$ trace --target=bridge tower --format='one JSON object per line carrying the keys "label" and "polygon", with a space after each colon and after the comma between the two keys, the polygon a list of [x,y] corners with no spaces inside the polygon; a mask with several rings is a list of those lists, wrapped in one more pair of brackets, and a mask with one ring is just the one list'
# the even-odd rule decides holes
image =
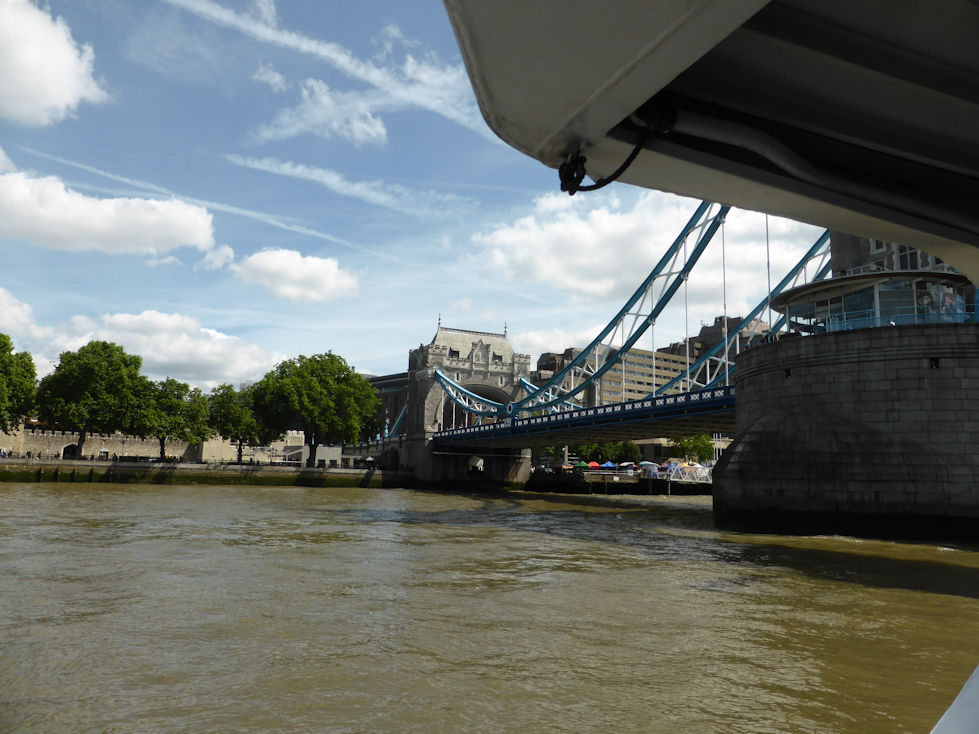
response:
{"label": "bridge tower", "polygon": [[895,244],[835,232],[831,233],[833,277],[785,291],[770,300],[773,309],[785,315],[798,338],[783,338],[739,354],[735,376],[737,396],[736,437],[714,469],[713,506],[716,525],[739,530],[974,539],[979,531],[979,459],[975,450],[979,431],[979,325],[975,316],[975,286],[933,255]]}
{"label": "bridge tower", "polygon": [[428,481],[455,480],[475,476],[491,481],[524,481],[530,474],[530,450],[494,449],[474,449],[470,452],[439,450],[433,447],[432,436],[436,431],[472,424],[477,418],[456,407],[435,379],[436,368],[471,392],[494,401],[507,403],[518,397],[521,377],[530,374],[530,355],[515,353],[505,334],[447,328],[440,325],[432,341],[409,352],[407,412],[405,418],[405,438],[400,464],[413,471],[416,478]]}

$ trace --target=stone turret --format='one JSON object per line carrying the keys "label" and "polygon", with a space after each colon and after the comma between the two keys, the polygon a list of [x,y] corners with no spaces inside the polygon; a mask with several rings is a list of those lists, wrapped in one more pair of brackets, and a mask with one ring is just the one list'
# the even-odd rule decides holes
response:
{"label": "stone turret", "polygon": [[505,334],[447,328],[440,325],[431,342],[410,351],[408,377],[408,409],[405,427],[406,437],[402,463],[413,469],[419,478],[434,478],[430,443],[432,433],[472,419],[463,411],[454,409],[435,379],[435,368],[439,369],[451,379],[472,392],[493,401],[505,403],[515,399],[520,393],[519,380],[530,373],[530,355],[515,353]]}

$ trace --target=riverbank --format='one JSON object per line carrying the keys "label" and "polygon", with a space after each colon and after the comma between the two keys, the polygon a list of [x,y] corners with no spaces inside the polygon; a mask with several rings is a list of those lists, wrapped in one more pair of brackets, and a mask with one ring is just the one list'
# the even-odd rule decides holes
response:
{"label": "riverbank", "polygon": [[317,469],[249,464],[201,464],[158,462],[118,462],[96,461],[40,461],[28,459],[0,459],[0,482],[69,482],[228,485],[387,488],[412,486],[412,475],[407,472],[372,469]]}
{"label": "riverbank", "polygon": [[539,471],[533,473],[530,478],[522,487],[528,491],[576,494],[621,494],[646,495],[712,495],[712,486],[710,482],[679,481],[666,478],[641,477],[637,475],[628,475],[611,472],[557,473]]}
{"label": "riverbank", "polygon": [[457,490],[460,485],[473,490],[490,490],[511,489],[537,492],[594,495],[604,494],[661,495],[710,495],[710,485],[633,477],[614,478],[598,476],[536,474],[525,484],[498,485],[478,480],[463,482],[420,484],[411,472],[375,469],[307,468],[253,464],[198,464],[194,463],[49,460],[8,458],[0,460],[0,482],[115,483],[338,487],[393,488],[439,488],[445,486]]}

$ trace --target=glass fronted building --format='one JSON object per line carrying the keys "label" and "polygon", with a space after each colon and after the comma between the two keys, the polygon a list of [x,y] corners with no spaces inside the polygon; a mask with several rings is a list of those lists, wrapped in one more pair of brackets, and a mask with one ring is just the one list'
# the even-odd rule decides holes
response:
{"label": "glass fronted building", "polygon": [[790,331],[812,334],[893,325],[937,323],[959,323],[975,320],[973,301],[974,287],[965,277],[956,274],[916,271],[903,271],[847,275],[809,284],[783,293],[772,300],[772,308],[788,317]]}
{"label": "glass fronted building", "polygon": [[832,236],[833,277],[786,291],[772,299],[772,308],[787,316],[789,331],[805,334],[815,334],[892,325],[970,322],[976,320],[974,285],[942,261],[928,254],[900,245],[861,238],[834,232]]}

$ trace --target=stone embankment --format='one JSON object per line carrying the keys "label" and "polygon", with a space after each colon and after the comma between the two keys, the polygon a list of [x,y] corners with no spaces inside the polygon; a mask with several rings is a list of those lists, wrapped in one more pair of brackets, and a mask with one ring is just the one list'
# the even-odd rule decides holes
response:
{"label": "stone embankment", "polygon": [[548,493],[646,495],[711,495],[710,484],[630,477],[614,480],[613,475],[547,474],[538,471],[527,483],[503,483],[474,478],[463,480],[432,482],[420,481],[409,471],[371,469],[307,468],[261,464],[216,464],[146,461],[123,462],[12,458],[0,458],[0,482],[113,483],[281,486],[458,489],[463,486],[469,491],[496,491],[504,488]]}
{"label": "stone embankment", "polygon": [[203,464],[159,462],[47,461],[8,458],[0,460],[0,482],[86,482],[172,484],[298,486],[321,487],[410,487],[413,483],[411,473],[370,469],[312,469],[263,465],[235,464]]}
{"label": "stone embankment", "polygon": [[765,344],[742,353],[737,360],[737,438],[714,469],[714,517],[720,527],[741,531],[951,539],[979,537],[979,407],[979,324],[912,325],[838,332]]}

